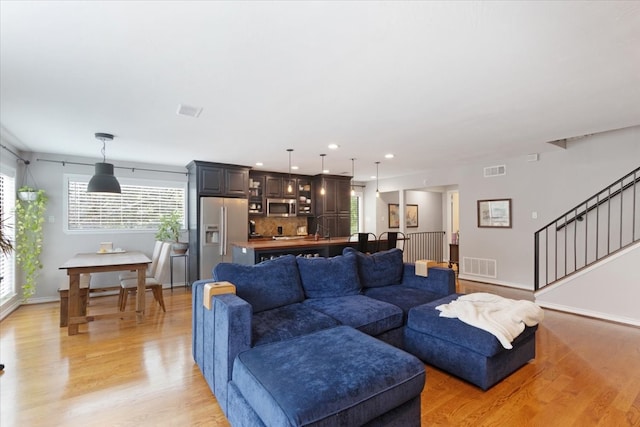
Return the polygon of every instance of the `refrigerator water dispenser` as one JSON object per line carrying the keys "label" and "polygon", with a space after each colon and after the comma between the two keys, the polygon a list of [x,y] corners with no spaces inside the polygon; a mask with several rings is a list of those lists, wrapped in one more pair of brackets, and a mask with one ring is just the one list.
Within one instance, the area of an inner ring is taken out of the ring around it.
{"label": "refrigerator water dispenser", "polygon": [[218,225],[205,225],[204,230],[205,235],[204,238],[204,244],[216,244],[220,243],[220,231]]}

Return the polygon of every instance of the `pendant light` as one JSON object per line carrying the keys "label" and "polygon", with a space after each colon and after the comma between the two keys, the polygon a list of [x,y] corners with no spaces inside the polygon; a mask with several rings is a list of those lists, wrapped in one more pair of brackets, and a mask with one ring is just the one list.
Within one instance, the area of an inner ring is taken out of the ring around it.
{"label": "pendant light", "polygon": [[102,133],[95,133],[95,138],[101,141],[103,145],[101,150],[103,157],[103,162],[95,163],[95,174],[88,183],[87,192],[96,193],[121,193],[121,188],[119,183],[114,175],[114,165],[110,163],[106,163],[105,148],[107,141],[112,141],[114,137],[112,134]]}
{"label": "pendant light", "polygon": [[375,161],[376,167],[376,197],[378,198],[380,197],[379,188],[379,166],[380,162],[378,160],[376,163]]}
{"label": "pendant light", "polygon": [[290,148],[287,150],[289,157],[289,177],[287,189],[287,193],[292,193],[293,191],[293,189],[291,177],[291,157],[292,153],[294,150]]}
{"label": "pendant light", "polygon": [[[324,180],[322,180],[322,185],[320,190],[320,194],[324,196],[326,193],[324,185]],[[322,161],[321,172],[324,173],[324,157],[327,155],[325,154],[320,154]]]}
{"label": "pendant light", "polygon": [[351,195],[352,197],[355,196],[355,189],[353,183],[355,176],[354,170],[355,170],[354,166],[355,158],[351,158],[352,166],[352,180],[351,191]]}

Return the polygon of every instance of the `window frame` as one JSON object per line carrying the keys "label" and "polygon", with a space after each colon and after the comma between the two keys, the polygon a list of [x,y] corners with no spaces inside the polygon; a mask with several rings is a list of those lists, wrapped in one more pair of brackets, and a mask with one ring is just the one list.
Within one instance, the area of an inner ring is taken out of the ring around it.
{"label": "window frame", "polygon": [[[70,235],[109,234],[128,234],[137,233],[141,234],[152,233],[156,233],[157,229],[124,229],[120,228],[108,229],[89,229],[75,230],[69,229],[69,186],[70,182],[74,182],[83,181],[88,183],[92,175],[82,174],[71,174],[63,174],[63,233]],[[123,185],[130,185],[160,187],[177,188],[182,189],[184,195],[182,208],[183,214],[183,226],[181,231],[186,230],[187,213],[187,205],[188,185],[187,181],[164,180],[156,179],[118,177],[118,181]]]}
{"label": "window frame", "polygon": [[[4,215],[10,219],[7,225],[12,228],[11,235],[11,239],[15,244],[15,196],[17,189],[17,170],[4,164],[0,164],[0,173],[5,176],[13,180],[13,188],[6,191],[2,200],[3,206],[7,201],[9,204],[9,212],[3,208]],[[18,295],[17,278],[15,251],[12,251],[6,255],[0,254],[4,258],[5,266],[8,269],[9,277],[4,277],[3,282],[8,279],[12,281],[8,285],[4,284],[0,285],[1,286],[8,289],[8,293],[4,296],[0,291],[0,307],[4,307]]]}

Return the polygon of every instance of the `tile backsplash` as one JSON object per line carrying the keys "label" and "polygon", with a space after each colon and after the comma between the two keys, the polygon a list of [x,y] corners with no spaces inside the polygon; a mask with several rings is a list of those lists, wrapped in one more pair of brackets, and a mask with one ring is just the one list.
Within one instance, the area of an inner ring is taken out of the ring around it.
{"label": "tile backsplash", "polygon": [[[307,227],[307,218],[305,217],[284,218],[270,217],[255,217],[257,218],[250,218],[256,221],[256,233],[266,236],[274,236],[278,235],[278,227],[283,227],[282,235],[289,236],[294,236],[298,234],[298,227]],[[308,231],[304,234],[308,234]]]}

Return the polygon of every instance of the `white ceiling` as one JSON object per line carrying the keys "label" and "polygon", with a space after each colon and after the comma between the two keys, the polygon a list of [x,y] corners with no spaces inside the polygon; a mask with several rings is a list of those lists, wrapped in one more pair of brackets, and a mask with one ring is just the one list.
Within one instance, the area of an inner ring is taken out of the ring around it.
{"label": "white ceiling", "polygon": [[[116,139],[107,145],[107,161],[133,161],[182,166],[195,159],[253,166],[256,161],[264,162],[263,170],[288,171],[287,148],[293,148],[293,162],[302,174],[320,173],[320,153],[328,153],[324,165],[333,173],[351,172],[351,158],[356,157],[356,179],[368,181],[375,172],[375,162],[380,160],[380,178],[409,174],[435,167],[537,153],[555,149],[545,142],[640,124],[640,2],[523,2],[348,2],[64,1],[32,2],[0,1],[0,118],[3,139],[23,150],[100,158],[101,143],[93,138],[95,132],[115,133]],[[204,108],[198,119],[175,114],[180,103]],[[340,144],[339,151],[328,151],[328,143]],[[396,154],[393,160],[383,158],[389,152]]]}

